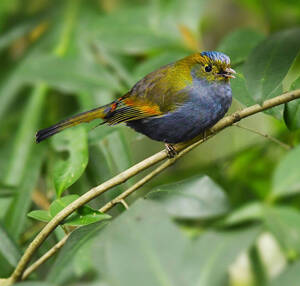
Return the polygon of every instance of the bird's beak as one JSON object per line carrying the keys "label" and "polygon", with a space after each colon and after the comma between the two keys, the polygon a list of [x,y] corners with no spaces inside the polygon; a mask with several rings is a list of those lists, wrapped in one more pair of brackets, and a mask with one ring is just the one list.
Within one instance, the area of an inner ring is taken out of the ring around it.
{"label": "bird's beak", "polygon": [[227,78],[235,78],[234,74],[236,74],[236,71],[234,69],[230,68],[226,68],[224,73],[223,76]]}

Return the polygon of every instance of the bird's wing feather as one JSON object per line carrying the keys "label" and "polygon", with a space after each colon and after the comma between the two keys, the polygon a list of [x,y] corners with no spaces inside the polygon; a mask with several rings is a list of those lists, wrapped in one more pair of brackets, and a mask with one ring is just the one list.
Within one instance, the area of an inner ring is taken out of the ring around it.
{"label": "bird's wing feather", "polygon": [[106,119],[108,124],[112,125],[124,122],[141,119],[149,117],[160,116],[172,111],[184,104],[188,97],[187,93],[183,92],[184,85],[176,75],[174,64],[170,64],[155,71],[149,74],[138,82],[134,86],[126,95],[120,98],[113,103],[111,114]]}

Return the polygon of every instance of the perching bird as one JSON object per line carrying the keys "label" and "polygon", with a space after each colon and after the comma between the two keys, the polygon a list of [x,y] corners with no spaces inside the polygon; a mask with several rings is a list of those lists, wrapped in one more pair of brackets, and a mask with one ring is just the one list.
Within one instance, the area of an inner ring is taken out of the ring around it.
{"label": "perching bird", "polygon": [[37,132],[36,139],[37,143],[67,128],[96,119],[103,119],[106,124],[113,125],[124,122],[133,129],[155,140],[165,142],[170,156],[174,151],[171,144],[190,140],[203,132],[222,118],[230,107],[232,100],[232,94],[229,79],[234,77],[235,71],[230,68],[230,58],[221,52],[209,51],[191,55],[153,71],[136,83],[128,93],[114,101],[106,105],[84,112],[62,121],[50,127]]}

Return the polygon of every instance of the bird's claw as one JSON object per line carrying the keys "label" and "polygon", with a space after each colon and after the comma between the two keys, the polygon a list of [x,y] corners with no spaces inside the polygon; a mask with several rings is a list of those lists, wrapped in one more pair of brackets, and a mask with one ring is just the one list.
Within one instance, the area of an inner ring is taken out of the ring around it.
{"label": "bird's claw", "polygon": [[166,152],[167,152],[167,156],[169,159],[174,158],[177,154],[177,152],[174,147],[170,144],[165,144]]}

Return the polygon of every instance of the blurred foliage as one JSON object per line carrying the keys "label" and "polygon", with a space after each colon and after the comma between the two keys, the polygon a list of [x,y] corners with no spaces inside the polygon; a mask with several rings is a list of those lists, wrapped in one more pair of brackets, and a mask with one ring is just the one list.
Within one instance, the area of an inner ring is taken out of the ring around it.
{"label": "blurred foliage", "polygon": [[[276,1],[252,0],[109,0],[2,0],[0,4],[0,237],[0,277],[8,277],[25,249],[44,224],[39,221],[47,221],[68,204],[91,188],[162,148],[160,144],[135,133],[124,126],[102,126],[95,129],[99,122],[71,129],[39,145],[34,144],[35,131],[72,114],[107,103],[125,93],[135,82],[154,69],[199,50],[219,50],[228,54],[238,74],[232,85],[235,101],[231,110],[254,104],[299,87],[300,61],[300,8],[298,0]],[[124,214],[122,206],[110,211],[113,218],[96,211],[106,202],[125,190],[135,179],[113,189],[71,215],[49,238],[38,251],[39,256],[53,246],[70,226],[86,225],[74,231],[60,253],[32,274],[29,281],[19,285],[151,285],[201,285],[206,286],[293,285],[300,280],[300,175],[299,170],[300,104],[297,100],[242,121],[242,125],[274,136],[295,148],[288,151],[270,141],[236,127],[229,128],[182,159],[158,178],[149,183],[130,198],[132,205]],[[266,233],[272,236],[271,245],[262,244],[262,238]],[[148,193],[147,200],[136,199]]]}

